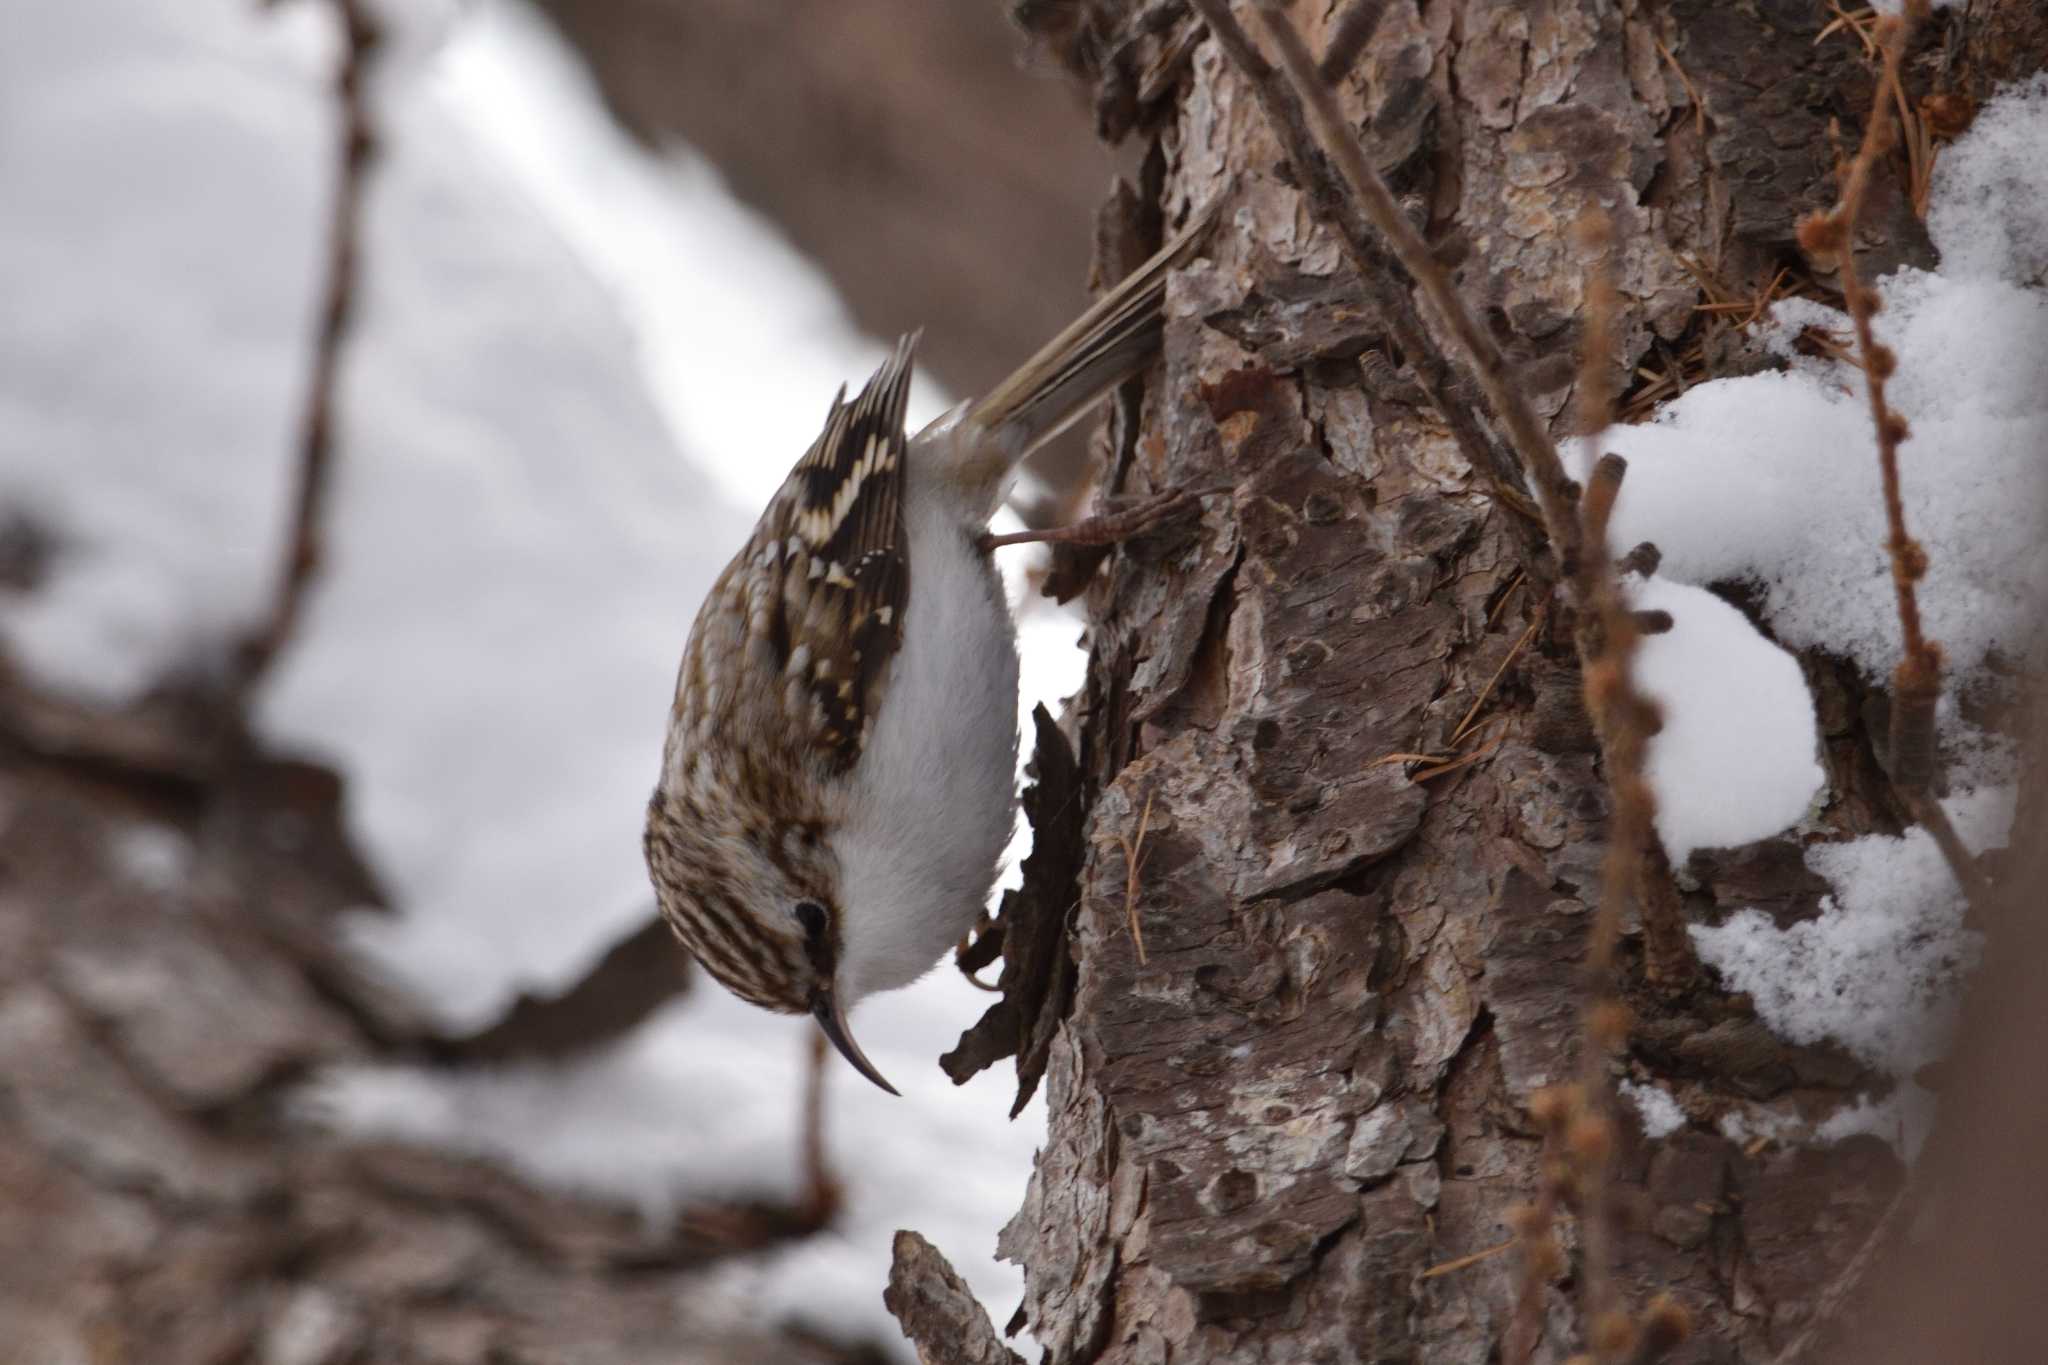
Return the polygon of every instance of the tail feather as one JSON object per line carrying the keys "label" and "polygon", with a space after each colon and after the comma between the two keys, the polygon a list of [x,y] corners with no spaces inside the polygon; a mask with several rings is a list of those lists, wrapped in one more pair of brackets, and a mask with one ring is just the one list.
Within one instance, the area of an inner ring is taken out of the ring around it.
{"label": "tail feather", "polygon": [[1189,260],[1214,216],[1214,205],[1196,213],[1170,243],[1108,292],[968,411],[967,420],[991,434],[1012,462],[1020,461],[1085,415],[1109,391],[1147,365],[1161,344],[1166,283],[1171,270]]}

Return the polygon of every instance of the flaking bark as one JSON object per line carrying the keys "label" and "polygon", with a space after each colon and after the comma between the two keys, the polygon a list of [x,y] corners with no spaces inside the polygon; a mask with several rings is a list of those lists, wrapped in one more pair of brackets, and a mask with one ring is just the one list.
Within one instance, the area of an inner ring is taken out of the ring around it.
{"label": "flaking bark", "polygon": [[[1468,1257],[1508,1240],[1507,1211],[1538,1187],[1528,1098],[1576,1067],[1584,949],[1610,806],[1567,632],[1545,625],[1508,661],[1547,601],[1527,586],[1510,520],[1373,316],[1335,241],[1313,224],[1256,101],[1213,44],[1195,34],[1176,85],[1136,101],[1131,72],[1186,32],[1174,6],[1045,6],[1055,49],[1155,142],[1166,217],[1228,197],[1208,259],[1175,281],[1164,362],[1147,384],[1136,429],[1108,443],[1123,492],[1228,484],[1183,538],[1114,553],[1090,585],[1092,667],[1066,722],[1090,797],[1078,885],[1025,887],[1043,904],[1070,904],[1074,992],[1045,1069],[1050,1129],[1024,1206],[1001,1242],[1029,1279],[1022,1314],[1053,1362],[1352,1360],[1486,1362],[1498,1349],[1517,1289],[1512,1256]],[[1550,4],[1386,5],[1340,95],[1368,150],[1560,435],[1593,259],[1566,229],[1592,208],[1614,221],[1619,294],[1613,374],[1700,334],[1694,264],[1709,261],[1733,294],[1762,286],[1791,242],[1796,214],[1831,200],[1828,115],[1853,125],[1870,86],[1851,42],[1812,43],[1823,20],[1808,5],[1624,7],[1560,0]],[[1718,1120],[1752,1103],[1825,1114],[1874,1081],[1835,1049],[1788,1047],[1710,985],[1676,998],[1642,989],[1640,936],[1631,925],[1619,971],[1637,1021],[1614,1072],[1671,1091],[1688,1126],[1652,1143],[1625,1112],[1609,1195],[1625,1216],[1613,1259],[1617,1293],[1635,1307],[1668,1290],[1696,1323],[1676,1361],[1764,1360],[1794,1336],[1898,1187],[1897,1160],[1871,1139],[1807,1148],[1729,1140]],[[1824,824],[1844,835],[1897,828],[1857,684],[1837,662],[1811,658],[1831,781]],[[1687,913],[1703,920],[1754,904],[1788,921],[1812,915],[1822,890],[1787,837],[1695,860]],[[1858,242],[1867,274],[1926,254],[1910,211]],[[1565,1293],[1552,1294],[1534,1360],[1559,1361],[1583,1344]],[[1348,7],[1296,4],[1290,12],[1320,53]],[[1486,745],[1485,756],[1422,781],[1397,755],[1462,756]],[[1140,891],[1126,896],[1130,836],[1149,805]],[[1470,735],[1452,735],[1498,673]]]}

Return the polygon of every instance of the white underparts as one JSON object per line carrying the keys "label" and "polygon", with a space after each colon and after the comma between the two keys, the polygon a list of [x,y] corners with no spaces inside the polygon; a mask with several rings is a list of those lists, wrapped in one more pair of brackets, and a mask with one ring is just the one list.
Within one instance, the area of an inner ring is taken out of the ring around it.
{"label": "white underparts", "polygon": [[832,842],[840,867],[839,993],[849,1004],[868,994],[906,985],[925,973],[971,928],[985,906],[1014,826],[1018,667],[1014,627],[999,577],[974,540],[983,532],[994,495],[981,478],[957,482],[963,434],[951,429],[923,434],[910,446],[904,493],[910,583],[901,643]]}

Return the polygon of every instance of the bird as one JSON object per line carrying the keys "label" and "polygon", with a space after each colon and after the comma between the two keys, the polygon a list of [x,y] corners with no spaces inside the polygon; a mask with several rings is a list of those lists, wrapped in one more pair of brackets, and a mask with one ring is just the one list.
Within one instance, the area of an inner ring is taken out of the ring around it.
{"label": "bird", "polygon": [[685,949],[734,996],[773,1012],[810,1015],[853,1069],[892,1095],[898,1093],[857,1045],[846,1020],[853,1003],[919,979],[971,930],[987,903],[1015,822],[1018,669],[1015,629],[992,553],[999,544],[1061,539],[1101,543],[1173,514],[1187,500],[1170,492],[1129,513],[1071,527],[993,536],[988,528],[1020,463],[1147,364],[1161,345],[1167,276],[1189,258],[1211,217],[1197,213],[1162,250],[1104,295],[986,396],[957,406],[911,437],[903,420],[920,334],[905,335],[851,403],[842,385],[815,440],[795,465],[701,604],[684,648],[642,842],[659,909]]}

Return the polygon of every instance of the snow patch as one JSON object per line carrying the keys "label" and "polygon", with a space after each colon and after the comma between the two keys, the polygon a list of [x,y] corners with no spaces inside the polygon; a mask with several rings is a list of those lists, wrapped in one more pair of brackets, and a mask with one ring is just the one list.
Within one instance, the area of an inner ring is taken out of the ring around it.
{"label": "snow patch", "polygon": [[1685,1126],[1686,1116],[1674,1097],[1662,1087],[1654,1084],[1623,1080],[1617,1090],[1635,1108],[1646,1136],[1652,1140],[1661,1139]]}
{"label": "snow patch", "polygon": [[[1962,928],[1964,902],[1932,837],[1916,827],[1899,838],[1877,835],[1809,848],[1806,863],[1835,887],[1816,917],[1782,929],[1760,910],[1742,910],[1717,926],[1693,926],[1692,937],[1703,962],[1719,971],[1728,989],[1750,994],[1760,1017],[1775,1033],[1795,1043],[1838,1042],[1867,1064],[1892,1076],[1906,1076],[1942,1056],[1955,1008],[1954,985],[1976,963],[1982,937]],[[1999,840],[2010,824],[2014,792],[2008,787],[1944,801],[1962,837],[1975,851]]]}
{"label": "snow patch", "polygon": [[[2048,385],[2042,382],[2041,356],[2048,355],[2048,296],[2039,288],[2048,269],[2048,76],[2040,76],[1987,103],[1973,126],[1937,162],[1928,228],[1942,259],[1939,274],[1904,268],[1876,283],[1884,304],[1875,328],[1901,359],[1889,395],[1914,432],[1902,449],[1902,474],[1912,530],[1931,550],[1932,568],[1920,591],[1929,634],[1943,644],[1960,685],[1976,681],[1995,651],[2013,651],[2026,640],[2029,610],[2048,578],[2048,510],[2037,474],[2037,454],[2048,442]],[[1798,353],[1793,343],[1805,326],[1849,336],[1847,315],[1807,299],[1776,304],[1764,338],[1789,365],[1783,372],[1712,381],[1663,406],[1652,423],[1611,429],[1601,444],[1631,461],[1612,524],[1617,546],[1650,539],[1663,551],[1663,575],[1699,585],[1745,580],[1760,589],[1764,614],[1781,640],[1796,648],[1821,647],[1853,658],[1873,679],[1887,676],[1901,649],[1886,556],[1878,471],[1860,369]]]}
{"label": "snow patch", "polygon": [[1671,631],[1642,638],[1635,665],[1638,687],[1662,707],[1665,724],[1649,745],[1645,772],[1657,795],[1657,831],[1673,864],[1681,866],[1695,849],[1742,845],[1777,833],[1802,819],[1823,783],[1812,700],[1796,658],[1763,637],[1740,611],[1703,588],[1655,577],[1630,587],[1635,609],[1668,611],[1674,623]]}

